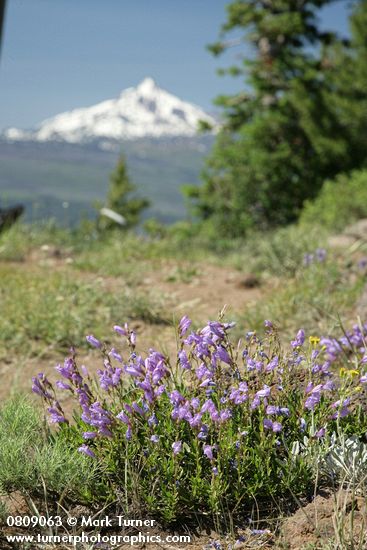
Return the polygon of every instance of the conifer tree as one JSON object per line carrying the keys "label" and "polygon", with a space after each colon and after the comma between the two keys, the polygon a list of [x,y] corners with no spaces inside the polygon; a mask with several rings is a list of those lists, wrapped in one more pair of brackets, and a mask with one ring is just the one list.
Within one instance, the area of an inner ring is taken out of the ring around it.
{"label": "conifer tree", "polygon": [[344,164],[344,171],[367,166],[367,0],[358,0],[354,5],[350,20],[350,39],[347,44],[338,43],[325,50],[325,58],[328,65],[329,88],[326,92],[326,100],[329,107],[339,119],[345,139]]}
{"label": "conifer tree", "polygon": [[[119,159],[116,167],[110,177],[110,184],[107,198],[106,207],[115,212],[123,217],[125,221],[124,228],[128,229],[137,225],[140,220],[140,215],[143,210],[149,206],[149,201],[143,198],[137,197],[133,195],[137,187],[130,181],[127,171],[125,158],[122,154]],[[99,219],[98,225],[100,229],[110,229],[116,226],[116,222],[104,216]]]}
{"label": "conifer tree", "polygon": [[[217,234],[233,236],[242,235],[251,227],[269,227],[290,222],[296,219],[305,199],[314,197],[325,180],[343,169],[345,161],[345,132],[335,111],[329,109],[326,91],[328,87],[327,66],[324,62],[324,51],[339,41],[334,33],[320,31],[317,22],[319,8],[332,4],[336,0],[234,0],[227,7],[227,21],[223,26],[220,40],[209,48],[214,55],[219,55],[232,46],[246,43],[250,48],[239,64],[230,67],[224,72],[245,79],[244,91],[236,95],[219,97],[216,102],[224,109],[224,125],[217,138],[203,174],[203,186],[188,191],[200,218],[209,220]],[[235,30],[239,33],[238,39],[232,39]],[[231,40],[226,40],[229,33]]]}

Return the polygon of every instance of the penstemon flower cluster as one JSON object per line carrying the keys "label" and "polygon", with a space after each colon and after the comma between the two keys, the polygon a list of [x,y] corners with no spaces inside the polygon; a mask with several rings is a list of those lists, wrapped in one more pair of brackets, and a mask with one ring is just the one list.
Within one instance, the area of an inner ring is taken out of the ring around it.
{"label": "penstemon flower cluster", "polygon": [[[367,326],[354,328],[341,339],[311,337],[307,340],[303,330],[299,330],[288,346],[280,345],[276,326],[265,320],[263,337],[250,331],[235,345],[230,337],[234,322],[212,321],[194,332],[190,318],[183,316],[178,327],[178,352],[173,364],[165,354],[151,348],[145,357],[137,351],[135,333],[126,325],[113,328],[122,341],[121,349],[108,348],[91,334],[87,341],[101,353],[103,366],[93,377],[84,366],[78,367],[75,350],[56,370],[61,376],[54,387],[43,373],[33,378],[33,391],[42,397],[47,405],[50,421],[58,425],[60,434],[72,432],[79,451],[100,462],[112,498],[118,498],[125,507],[138,505],[170,522],[182,514],[239,510],[253,498],[267,498],[306,490],[312,481],[311,465],[291,452],[292,445],[306,436],[316,445],[337,430],[351,430],[355,421],[361,430],[366,428],[361,398],[367,379],[364,369],[367,359],[364,342]],[[64,412],[57,397],[58,391],[65,392],[77,403],[73,422]]]}

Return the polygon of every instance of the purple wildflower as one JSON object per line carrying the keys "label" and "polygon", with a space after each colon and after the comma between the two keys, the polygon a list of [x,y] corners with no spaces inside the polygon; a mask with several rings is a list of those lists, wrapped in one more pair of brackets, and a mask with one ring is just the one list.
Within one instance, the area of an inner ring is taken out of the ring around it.
{"label": "purple wildflower", "polygon": [[278,433],[282,431],[282,426],[280,422],[276,421],[274,421],[273,424],[272,429],[274,433]]}
{"label": "purple wildflower", "polygon": [[279,361],[278,356],[275,356],[269,363],[265,369],[266,372],[270,372],[277,368]]}
{"label": "purple wildflower", "polygon": [[323,248],[317,248],[315,252],[315,256],[317,261],[321,263],[325,261],[327,255],[327,251]]}
{"label": "purple wildflower", "polygon": [[214,456],[213,455],[213,451],[214,447],[210,445],[204,445],[203,448],[203,452],[205,455],[209,460],[213,460]]}
{"label": "purple wildflower", "polygon": [[75,369],[74,362],[72,358],[69,358],[64,361],[64,365],[62,367],[60,364],[55,367],[55,371],[56,369],[61,375],[62,376],[67,379],[72,380],[72,375],[75,371]]}
{"label": "purple wildflower", "polygon": [[128,365],[124,367],[124,369],[126,373],[127,374],[134,377],[142,377],[145,375],[144,374],[140,366],[138,365]]}
{"label": "purple wildflower", "polygon": [[254,410],[260,406],[261,402],[260,397],[257,395],[256,394],[252,402],[251,403],[250,407],[253,411]]}
{"label": "purple wildflower", "polygon": [[220,412],[220,422],[225,422],[231,418],[232,414],[230,409],[225,409]]}
{"label": "purple wildflower", "polygon": [[185,350],[181,350],[178,355],[179,360],[181,367],[185,370],[189,370],[191,369],[191,365],[189,361]]}
{"label": "purple wildflower", "polygon": [[324,427],[320,428],[315,434],[315,437],[319,439],[325,436],[326,431]]}
{"label": "purple wildflower", "polygon": [[231,365],[232,362],[228,353],[226,349],[222,346],[218,346],[216,350],[216,354],[219,359],[223,362],[229,365]]}
{"label": "purple wildflower", "polygon": [[314,410],[315,406],[318,404],[319,404],[321,397],[321,393],[320,392],[317,392],[313,393],[306,399],[304,407],[309,410]]}
{"label": "purple wildflower", "polygon": [[335,382],[334,384],[333,380],[329,380],[324,384],[322,385],[322,389],[325,391],[331,391],[335,389]]}
{"label": "purple wildflower", "polygon": [[50,414],[50,422],[53,423],[67,423],[67,420],[63,414],[57,408],[53,407],[50,407],[47,409]]}
{"label": "purple wildflower", "polygon": [[189,423],[191,427],[197,427],[201,426],[202,414],[200,413],[196,413],[189,421]]}
{"label": "purple wildflower", "polygon": [[100,348],[102,347],[102,343],[96,338],[92,335],[88,335],[87,337],[86,335],[86,339],[90,345],[94,346],[92,347]]}
{"label": "purple wildflower", "polygon": [[78,448],[78,451],[85,454],[90,457],[95,458],[97,458],[96,457],[95,453],[86,445],[84,444]]}
{"label": "purple wildflower", "polygon": [[144,410],[135,402],[133,402],[132,405],[133,410],[141,416],[144,416]]}
{"label": "purple wildflower", "polygon": [[216,411],[216,409],[215,405],[211,399],[206,400],[201,408],[201,413]]}
{"label": "purple wildflower", "polygon": [[195,410],[198,410],[200,407],[200,402],[199,398],[195,397],[193,398],[192,398],[190,403],[192,408]]}
{"label": "purple wildflower", "polygon": [[166,386],[164,385],[160,385],[159,387],[154,390],[154,393],[156,397],[158,397],[163,394],[166,388]]}
{"label": "purple wildflower", "polygon": [[291,344],[293,348],[300,347],[304,344],[305,338],[305,333],[303,329],[300,329],[297,334],[295,340],[291,341]]}
{"label": "purple wildflower", "polygon": [[180,321],[179,325],[180,337],[183,337],[186,333],[191,325],[191,320],[185,315]]}
{"label": "purple wildflower", "polygon": [[266,414],[269,415],[276,415],[280,413],[280,407],[272,405],[268,405],[266,409]]}
{"label": "purple wildflower", "polygon": [[268,397],[270,394],[270,387],[265,384],[264,383],[263,389],[258,391],[256,394],[257,397],[262,398]]}
{"label": "purple wildflower", "polygon": [[57,382],[56,380],[56,385],[59,389],[64,390],[72,390],[72,387],[68,384],[60,380],[58,380]]}
{"label": "purple wildflower", "polygon": [[123,361],[121,356],[113,347],[109,353],[110,357],[111,356],[115,359],[120,363],[124,362]]}
{"label": "purple wildflower", "polygon": [[83,365],[82,364],[81,369],[82,373],[85,378],[88,378],[89,376],[89,374],[87,368]]}
{"label": "purple wildflower", "polygon": [[217,321],[212,321],[208,323],[208,325],[212,333],[216,336],[221,339],[225,336],[223,324]]}
{"label": "purple wildflower", "polygon": [[115,332],[116,332],[122,336],[127,336],[127,327],[123,328],[121,326],[117,325],[116,324],[113,328]]}
{"label": "purple wildflower", "polygon": [[212,374],[205,364],[206,363],[201,363],[199,367],[196,370],[196,375],[198,379],[202,379],[206,376],[209,376],[209,378]]}
{"label": "purple wildflower", "polygon": [[130,420],[129,418],[124,411],[122,411],[115,417],[118,419],[122,422],[128,425],[130,424]]}
{"label": "purple wildflower", "polygon": [[185,420],[189,421],[192,419],[192,415],[189,409],[188,404],[183,404],[185,405],[180,405],[177,410],[177,418],[180,420]]}
{"label": "purple wildflower", "polygon": [[273,422],[269,419],[264,419],[263,424],[264,428],[268,430],[272,430],[273,428]]}
{"label": "purple wildflower", "polygon": [[153,413],[148,419],[148,425],[151,427],[158,425],[158,420],[155,414]]}
{"label": "purple wildflower", "polygon": [[176,455],[180,453],[182,449],[182,441],[177,441],[172,444],[173,454]]}
{"label": "purple wildflower", "polygon": [[169,395],[171,403],[175,405],[177,405],[182,402],[184,401],[184,399],[180,392],[177,390],[173,390]]}
{"label": "purple wildflower", "polygon": [[83,433],[83,438],[86,439],[92,439],[98,436],[97,432],[88,431]]}
{"label": "purple wildflower", "polygon": [[44,373],[39,373],[37,377],[32,377],[32,391],[35,393],[48,400],[52,399],[52,395],[47,391],[46,387],[50,387],[51,388],[52,386],[48,381]]}

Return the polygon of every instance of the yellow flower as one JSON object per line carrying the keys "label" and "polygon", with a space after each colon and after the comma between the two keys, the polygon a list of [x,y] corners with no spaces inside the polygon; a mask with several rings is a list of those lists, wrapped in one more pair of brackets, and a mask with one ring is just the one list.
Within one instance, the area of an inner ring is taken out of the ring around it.
{"label": "yellow flower", "polygon": [[339,372],[339,373],[341,377],[346,376],[352,377],[357,376],[361,373],[359,371],[351,368],[350,370],[343,367],[342,367]]}
{"label": "yellow flower", "polygon": [[320,342],[320,338],[316,336],[310,336],[309,339],[310,344],[315,346]]}
{"label": "yellow flower", "polygon": [[361,392],[363,390],[362,386],[356,386],[355,388],[355,392]]}

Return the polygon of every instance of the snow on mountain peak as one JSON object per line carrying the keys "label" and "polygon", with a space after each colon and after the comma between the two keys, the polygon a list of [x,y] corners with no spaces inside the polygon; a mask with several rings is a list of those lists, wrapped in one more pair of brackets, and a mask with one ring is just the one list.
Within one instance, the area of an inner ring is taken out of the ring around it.
{"label": "snow on mountain peak", "polygon": [[99,139],[115,141],[148,137],[163,137],[194,136],[197,131],[199,120],[203,120],[215,126],[215,121],[200,108],[182,100],[159,87],[152,78],[147,77],[135,88],[126,88],[117,99],[107,100],[87,108],[81,108],[59,114],[42,122],[35,130],[27,132],[10,127],[5,133],[5,137],[10,140],[63,141],[74,143],[83,143]]}
{"label": "snow on mountain peak", "polygon": [[148,94],[158,88],[158,87],[153,78],[149,77],[146,77],[146,78],[142,80],[136,89],[138,93],[144,94]]}

